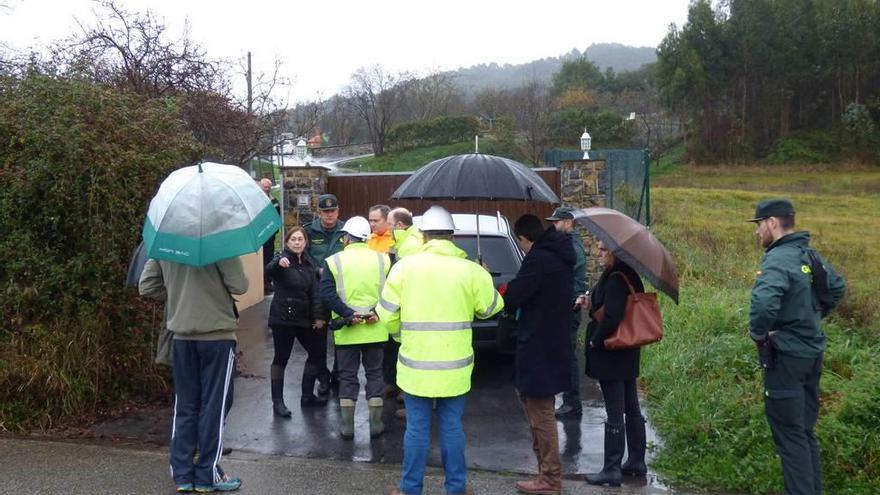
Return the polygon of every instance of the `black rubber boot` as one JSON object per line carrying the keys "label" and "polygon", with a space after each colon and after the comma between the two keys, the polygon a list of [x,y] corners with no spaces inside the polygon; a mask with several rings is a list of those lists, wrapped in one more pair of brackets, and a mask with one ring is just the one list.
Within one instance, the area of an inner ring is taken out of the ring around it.
{"label": "black rubber boot", "polygon": [[329,370],[325,367],[320,370],[317,377],[318,383],[318,387],[317,392],[318,396],[325,397],[329,396],[330,392],[330,381],[331,375]]}
{"label": "black rubber boot", "polygon": [[303,372],[301,386],[302,396],[305,397],[314,395],[315,384],[318,377],[318,372],[317,367],[310,363],[306,363],[303,369]]}
{"label": "black rubber boot", "polygon": [[302,407],[313,407],[325,405],[328,401],[327,395],[315,396],[313,392],[318,375],[318,370],[316,366],[307,363],[304,368],[303,373],[301,390],[302,394],[300,403]]}
{"label": "black rubber boot", "polygon": [[646,444],[646,432],[645,427],[646,419],[640,415],[631,415],[627,414],[625,422],[627,454],[627,460],[621,467],[621,471],[623,475],[634,476],[645,476],[647,473],[647,467],[645,462]]}
{"label": "black rubber boot", "polygon": [[620,486],[622,480],[621,465],[625,447],[625,440],[624,425],[620,424],[605,423],[604,446],[604,465],[601,472],[592,474],[585,475],[585,481],[592,485],[608,485],[614,487]]}
{"label": "black rubber boot", "polygon": [[306,396],[302,396],[300,401],[301,407],[318,407],[326,405],[328,402],[328,396],[320,396],[312,395]]}
{"label": "black rubber boot", "polygon": [[278,365],[273,365],[270,367],[271,387],[271,393],[273,405],[273,413],[277,416],[285,418],[289,418],[291,413],[284,403],[283,397],[284,379],[284,368]]}

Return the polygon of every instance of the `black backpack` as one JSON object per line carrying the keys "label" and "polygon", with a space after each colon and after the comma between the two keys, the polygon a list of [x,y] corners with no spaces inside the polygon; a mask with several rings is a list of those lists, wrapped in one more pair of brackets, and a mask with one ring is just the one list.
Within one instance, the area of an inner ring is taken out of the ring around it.
{"label": "black backpack", "polygon": [[833,306],[832,296],[829,289],[827,272],[817,251],[812,248],[806,248],[805,250],[809,260],[812,279],[812,290],[813,296],[818,303],[822,319],[830,313]]}

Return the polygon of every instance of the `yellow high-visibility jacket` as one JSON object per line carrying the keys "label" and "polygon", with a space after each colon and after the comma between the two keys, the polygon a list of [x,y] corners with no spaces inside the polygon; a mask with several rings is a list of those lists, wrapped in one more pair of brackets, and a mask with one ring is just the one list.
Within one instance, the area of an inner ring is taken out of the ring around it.
{"label": "yellow high-visibility jacket", "polygon": [[487,318],[503,309],[503,300],[495,289],[491,275],[482,267],[466,258],[466,254],[451,242],[444,240],[431,240],[417,253],[401,260],[392,268],[385,285],[377,312],[393,337],[401,343],[397,365],[397,385],[406,393],[421,397],[453,397],[469,392],[474,359],[471,323],[474,317]]}
{"label": "yellow high-visibility jacket", "polygon": [[[327,258],[327,266],[335,279],[337,292],[342,301],[357,313],[366,314],[377,306],[381,290],[386,281],[391,265],[388,255],[371,250],[365,243],[353,243],[345,247],[343,251]],[[386,324],[381,320],[374,324],[360,324],[347,326],[333,332],[336,345],[345,345],[382,342],[388,341],[389,332]],[[339,317],[334,311],[333,318]]]}
{"label": "yellow high-visibility jacket", "polygon": [[395,243],[394,247],[397,255],[398,260],[410,255],[414,254],[420,251],[424,243],[421,231],[414,225],[404,230],[396,230],[394,233]]}

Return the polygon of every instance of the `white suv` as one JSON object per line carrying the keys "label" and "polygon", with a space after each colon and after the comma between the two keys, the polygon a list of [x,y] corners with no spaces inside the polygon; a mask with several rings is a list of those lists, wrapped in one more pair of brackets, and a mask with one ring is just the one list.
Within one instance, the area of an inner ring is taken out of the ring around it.
{"label": "white suv", "polygon": [[[518,247],[508,220],[498,212],[495,216],[479,215],[479,240],[483,263],[487,266],[492,276],[496,288],[503,294],[509,281],[514,278],[520,267],[524,254]],[[488,344],[504,348],[508,347],[514,324],[511,318],[502,318],[500,314],[486,320],[475,319],[472,325],[474,344]],[[469,259],[476,261],[477,255],[477,214],[451,214],[456,228],[453,242],[468,254]],[[422,216],[417,216],[412,219],[416,226],[420,225]]]}

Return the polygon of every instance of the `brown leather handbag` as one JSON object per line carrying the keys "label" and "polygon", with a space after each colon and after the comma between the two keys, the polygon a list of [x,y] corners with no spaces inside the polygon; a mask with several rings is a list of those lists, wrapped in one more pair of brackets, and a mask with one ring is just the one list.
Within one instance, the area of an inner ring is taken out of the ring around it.
{"label": "brown leather handbag", "polygon": [[[604,340],[604,347],[609,350],[627,349],[640,347],[660,341],[663,335],[663,322],[656,293],[637,293],[624,273],[615,272],[624,278],[629,289],[623,320],[612,334]],[[594,313],[593,318],[600,323],[604,317],[604,305]]]}

